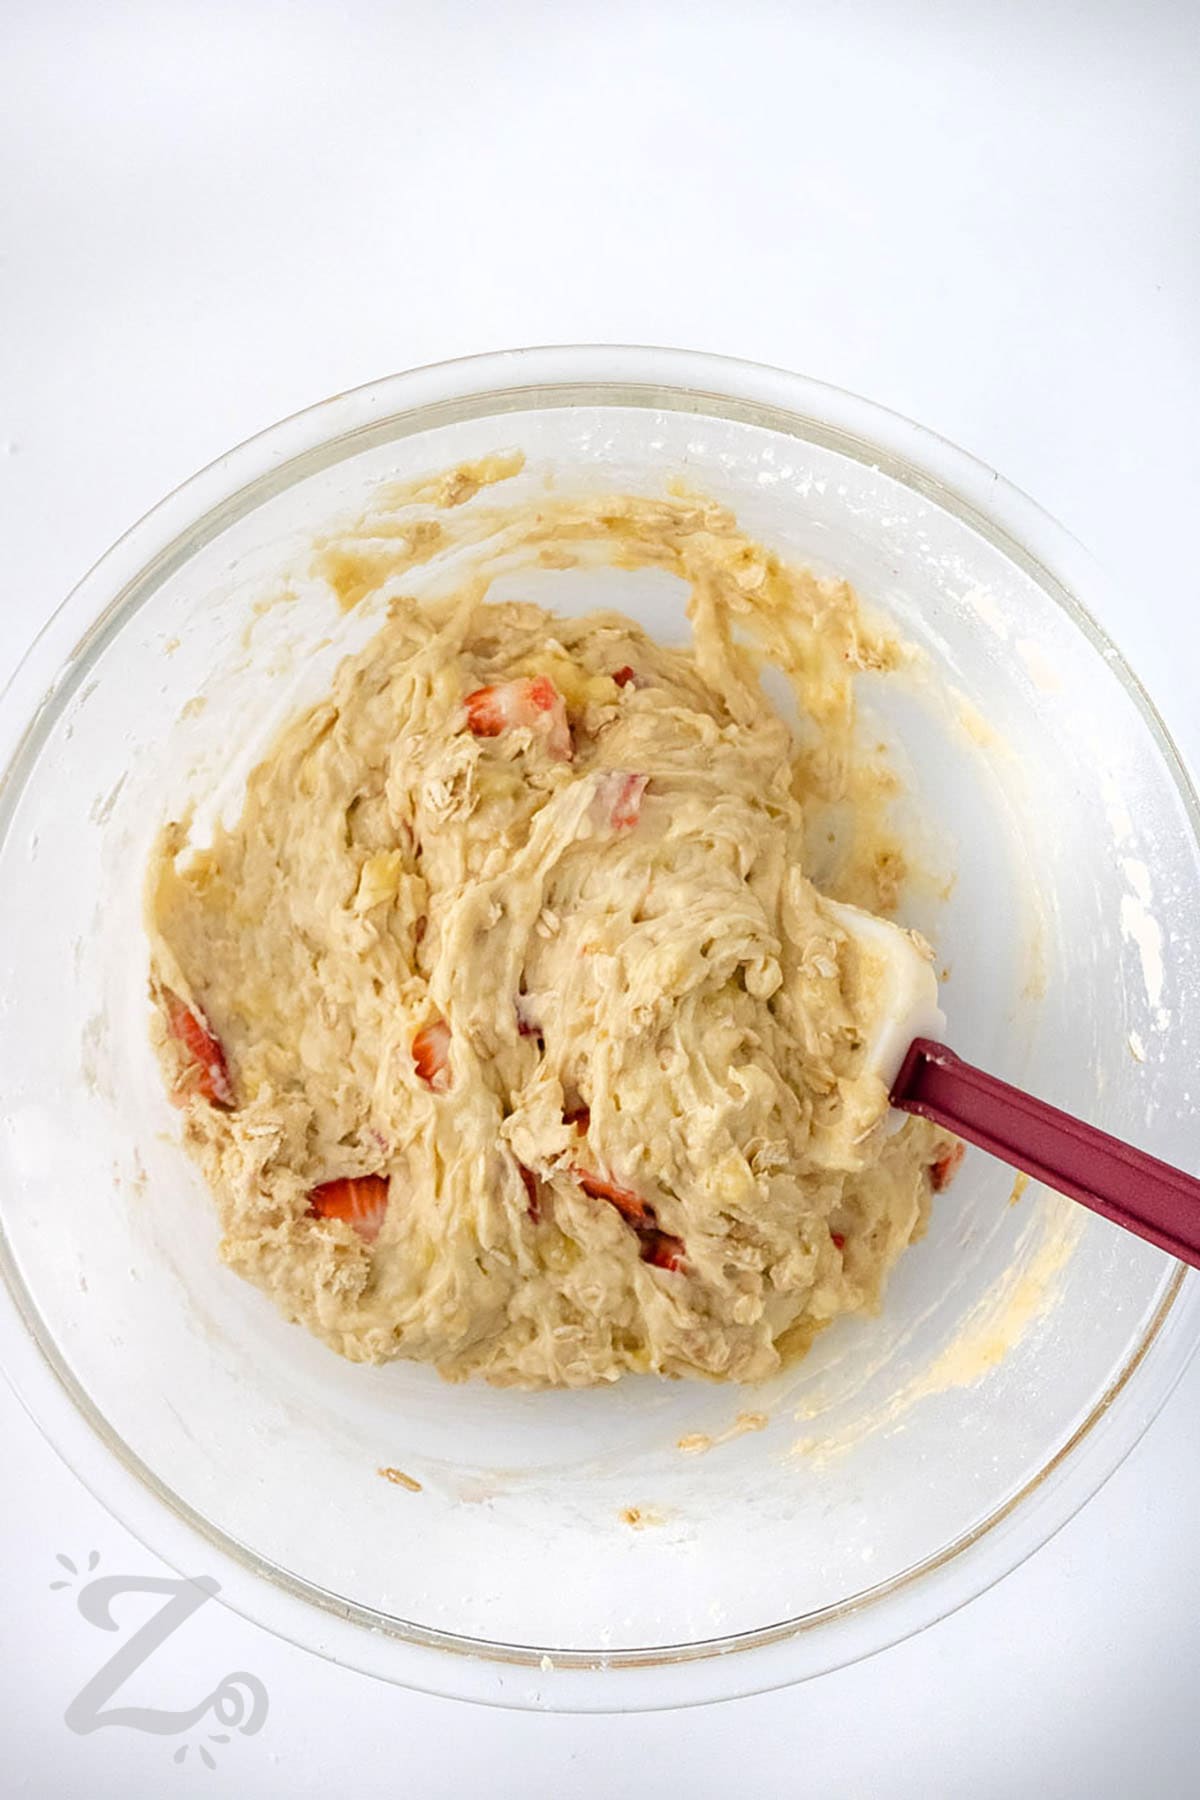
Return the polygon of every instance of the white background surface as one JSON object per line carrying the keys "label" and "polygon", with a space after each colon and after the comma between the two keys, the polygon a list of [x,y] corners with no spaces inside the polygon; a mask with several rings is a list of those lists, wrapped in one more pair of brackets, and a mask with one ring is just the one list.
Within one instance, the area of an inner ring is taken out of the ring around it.
{"label": "white background surface", "polygon": [[[0,671],[5,673],[62,595],[125,526],[195,467],[286,412],[395,367],[529,341],[671,342],[782,363],[871,395],[958,440],[1035,494],[1106,562],[1126,597],[1107,624],[1153,692],[1194,768],[1199,765],[1197,499],[1200,483],[1200,22],[1190,0],[766,4],[394,0],[73,5],[7,0],[0,4]],[[150,1574],[156,1561],[97,1507],[0,1385],[0,1761],[5,1795],[147,1797],[171,1793],[608,1797],[664,1788],[699,1797],[801,1791],[863,1797],[1190,1796],[1200,1791],[1200,1367],[1195,1368],[1140,1448],[1087,1511],[1017,1574],[955,1618],[869,1663],[790,1692],[686,1714],[588,1720],[500,1714],[410,1695],[304,1656],[211,1603],[143,1677],[131,1701],[173,1706],[236,1666],[262,1675],[273,1707],[262,1735],[228,1746],[216,1771],[170,1765],[171,1742],[116,1728],[78,1738],[62,1724],[63,1708],[108,1648],[49,1584],[58,1550]]]}

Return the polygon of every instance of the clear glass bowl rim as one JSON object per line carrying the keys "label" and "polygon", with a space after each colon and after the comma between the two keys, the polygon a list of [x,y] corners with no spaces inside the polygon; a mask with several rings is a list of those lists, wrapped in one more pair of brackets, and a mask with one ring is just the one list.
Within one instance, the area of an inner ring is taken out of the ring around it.
{"label": "clear glass bowl rim", "polygon": [[[381,1615],[300,1581],[229,1538],[166,1488],[108,1427],[74,1377],[25,1291],[0,1220],[0,1367],[41,1432],[92,1494],[148,1548],[178,1571],[216,1570],[224,1604],[293,1643],[370,1674],[438,1695],[530,1709],[616,1711],[698,1704],[783,1686],[869,1656],[945,1617],[1009,1573],[1063,1526],[1121,1463],[1166,1401],[1200,1340],[1200,1279],[1177,1264],[1157,1312],[1085,1422],[1018,1494],[970,1534],[888,1583],[830,1608],[735,1637],[614,1654],[529,1648],[458,1636]],[[399,373],[331,397],[258,433],[177,487],[108,550],[55,612],[0,695],[0,838],[45,735],[114,631],[170,574],[227,526],[282,489],[362,449],[460,419],[565,405],[638,406],[742,420],[839,451],[891,475],[979,532],[1036,582],[1113,670],[1142,717],[1200,844],[1200,805],[1171,736],[1144,688],[1078,596],[1103,594],[1107,584],[1082,545],[1030,498],[949,441],[868,400],[808,377],[710,353],[649,347],[547,346],[460,358]]]}

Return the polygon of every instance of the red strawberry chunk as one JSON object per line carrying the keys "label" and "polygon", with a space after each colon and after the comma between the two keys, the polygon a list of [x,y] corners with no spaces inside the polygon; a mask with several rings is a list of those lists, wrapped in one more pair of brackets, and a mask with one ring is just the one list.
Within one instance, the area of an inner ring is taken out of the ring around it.
{"label": "red strawberry chunk", "polygon": [[552,713],[563,703],[556,687],[548,676],[542,675],[530,680],[527,685],[528,702],[537,711]]}
{"label": "red strawberry chunk", "polygon": [[831,1239],[834,1246],[838,1251],[843,1251],[846,1241],[845,1235],[836,1231],[831,1231]]}
{"label": "red strawberry chunk", "polygon": [[519,723],[513,690],[516,684],[484,686],[467,695],[464,700],[469,728],[475,736],[494,737]]}
{"label": "red strawberry chunk", "polygon": [[679,1271],[685,1264],[685,1248],[682,1239],[657,1229],[640,1234],[642,1260],[658,1268],[670,1271]]}
{"label": "red strawberry chunk", "polygon": [[641,683],[634,669],[628,664],[613,672],[612,679],[619,688],[628,685],[640,686]]}
{"label": "red strawberry chunk", "polygon": [[685,1248],[682,1240],[660,1229],[654,1208],[634,1192],[582,1168],[575,1167],[572,1171],[582,1188],[590,1197],[604,1200],[613,1205],[637,1234],[642,1260],[661,1269],[677,1271],[685,1267]]}
{"label": "red strawberry chunk", "polygon": [[419,1029],[412,1040],[412,1055],[418,1077],[436,1092],[447,1092],[451,1084],[451,1073],[449,1063],[449,1049],[451,1038],[451,1029],[444,1019],[435,1018]]}
{"label": "red strawberry chunk", "polygon": [[309,1193],[309,1216],[326,1220],[339,1220],[352,1226],[366,1243],[375,1243],[386,1215],[390,1178],[373,1174],[357,1177],[337,1178],[314,1187]]}
{"label": "red strawberry chunk", "polygon": [[563,1117],[565,1124],[574,1126],[582,1134],[586,1134],[590,1127],[590,1109],[585,1103],[581,1103],[564,1112]]}
{"label": "red strawberry chunk", "polygon": [[584,1169],[576,1168],[573,1172],[586,1194],[593,1198],[602,1199],[613,1205],[628,1222],[638,1228],[653,1229],[656,1225],[656,1218],[652,1208],[634,1192]]}
{"label": "red strawberry chunk", "polygon": [[190,1007],[171,990],[163,990],[169,1035],[183,1048],[189,1063],[177,1084],[176,1097],[182,1100],[196,1093],[211,1105],[223,1109],[232,1109],[235,1105],[235,1097],[226,1059],[221,1043],[212,1031],[202,1013]]}
{"label": "red strawberry chunk", "polygon": [[642,799],[648,785],[647,775],[620,770],[608,770],[598,775],[593,805],[597,816],[615,830],[629,829],[636,825],[640,816]]}
{"label": "red strawberry chunk", "polygon": [[931,1185],[934,1192],[941,1192],[946,1188],[954,1177],[965,1156],[965,1145],[959,1142],[942,1157],[932,1164],[929,1169]]}
{"label": "red strawberry chunk", "polygon": [[548,676],[538,676],[533,678],[522,678],[483,687],[464,697],[469,729],[478,737],[497,737],[508,729],[527,728],[543,742],[549,757],[564,762],[572,757],[572,743],[564,699]]}

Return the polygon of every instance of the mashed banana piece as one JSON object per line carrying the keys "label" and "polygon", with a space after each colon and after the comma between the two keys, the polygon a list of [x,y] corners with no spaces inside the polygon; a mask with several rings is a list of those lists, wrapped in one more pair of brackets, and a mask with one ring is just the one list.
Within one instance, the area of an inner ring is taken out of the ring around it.
{"label": "mashed banana piece", "polygon": [[[166,826],[149,869],[148,907],[158,1044],[222,1219],[224,1259],[341,1354],[360,1362],[415,1357],[449,1376],[528,1386],[586,1386],[635,1370],[749,1381],[768,1375],[838,1314],[876,1307],[888,1268],[923,1225],[934,1170],[953,1141],[918,1119],[887,1131],[885,1089],[861,1064],[864,1008],[853,950],[806,875],[806,830],[821,807],[860,796],[848,739],[854,671],[887,666],[894,653],[864,630],[848,588],[788,568],[742,536],[730,516],[705,501],[557,501],[502,521],[503,551],[562,566],[577,557],[671,570],[690,584],[693,645],[663,648],[618,613],[558,618],[529,603],[489,603],[481,577],[433,605],[395,597],[374,640],[339,669],[330,697],[288,725],[250,779],[240,820],[200,849],[188,844],[188,819]],[[766,701],[757,674],[768,658],[793,679],[803,719],[795,735]],[[862,900],[864,872],[894,880],[894,851],[859,839],[840,897]]]}

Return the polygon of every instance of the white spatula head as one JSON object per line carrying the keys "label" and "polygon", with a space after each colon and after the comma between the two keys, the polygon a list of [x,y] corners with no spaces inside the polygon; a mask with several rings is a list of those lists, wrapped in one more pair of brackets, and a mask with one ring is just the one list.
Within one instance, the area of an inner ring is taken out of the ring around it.
{"label": "white spatula head", "polygon": [[945,1033],[945,1017],[938,1003],[938,987],[930,948],[919,935],[851,905],[825,900],[822,906],[851,941],[858,964],[855,974],[866,1023],[864,1073],[874,1073],[890,1092],[909,1046],[916,1036],[940,1040]]}

